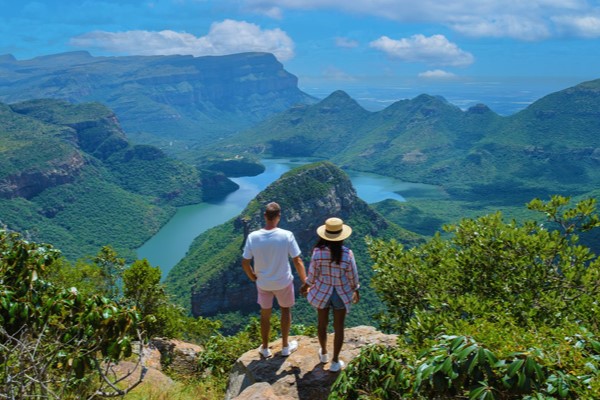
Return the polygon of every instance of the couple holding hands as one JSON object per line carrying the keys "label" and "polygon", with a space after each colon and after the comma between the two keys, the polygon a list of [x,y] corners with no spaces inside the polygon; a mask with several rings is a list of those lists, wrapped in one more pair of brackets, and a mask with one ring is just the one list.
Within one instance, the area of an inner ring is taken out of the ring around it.
{"label": "couple holding hands", "polygon": [[264,215],[265,221],[264,227],[249,234],[244,247],[242,263],[242,267],[249,278],[256,283],[261,314],[261,335],[262,343],[259,349],[260,355],[267,358],[272,355],[268,345],[270,330],[270,320],[274,297],[276,298],[281,310],[282,356],[287,356],[298,348],[297,341],[288,341],[291,319],[291,308],[295,303],[293,278],[289,262],[291,257],[302,284],[300,292],[317,311],[318,318],[319,362],[326,363],[330,360],[327,348],[327,332],[330,310],[333,310],[334,343],[333,354],[329,371],[334,372],[340,371],[346,365],[339,358],[344,339],[345,316],[350,310],[352,304],[359,301],[359,282],[356,264],[352,251],[342,243],[351,235],[352,229],[339,218],[330,218],[315,231],[320,238],[313,249],[307,277],[299,247],[292,232],[278,227],[281,216],[281,208],[276,202],[270,202],[266,207]]}

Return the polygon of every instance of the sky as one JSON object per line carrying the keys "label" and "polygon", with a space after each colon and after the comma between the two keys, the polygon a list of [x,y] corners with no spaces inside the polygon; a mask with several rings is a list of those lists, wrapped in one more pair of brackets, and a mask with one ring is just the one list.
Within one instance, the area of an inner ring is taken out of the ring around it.
{"label": "sky", "polygon": [[63,52],[85,50],[96,56],[106,56],[190,54],[196,56],[229,54],[250,51],[272,52],[289,72],[297,76],[302,90],[321,99],[337,89],[345,90],[367,108],[378,109],[404,98],[411,98],[423,93],[442,96],[463,108],[482,102],[501,114],[511,114],[549,93],[600,77],[600,1],[570,0],[211,0],[67,0],[45,1],[0,0],[0,55],[11,54],[19,60]]}

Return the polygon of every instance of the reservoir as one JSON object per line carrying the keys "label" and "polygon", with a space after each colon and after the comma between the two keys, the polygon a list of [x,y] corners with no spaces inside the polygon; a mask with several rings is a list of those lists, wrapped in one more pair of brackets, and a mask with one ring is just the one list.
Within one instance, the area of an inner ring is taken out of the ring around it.
{"label": "reservoir", "polygon": [[[285,159],[265,159],[261,161],[266,169],[262,174],[250,177],[229,178],[241,187],[218,202],[197,204],[178,208],[176,213],[156,234],[137,250],[138,259],[146,258],[152,266],[161,268],[163,279],[174,265],[184,257],[192,241],[201,233],[213,227],[221,224],[238,215],[256,195],[286,172],[296,167],[311,162],[304,159],[295,160]],[[412,194],[412,198],[435,198],[440,196],[440,189],[436,186],[405,182],[392,178],[374,174],[354,171],[345,171],[350,178],[358,196],[368,203],[374,203],[388,199],[394,199],[400,201],[407,201],[400,193],[404,192]]]}

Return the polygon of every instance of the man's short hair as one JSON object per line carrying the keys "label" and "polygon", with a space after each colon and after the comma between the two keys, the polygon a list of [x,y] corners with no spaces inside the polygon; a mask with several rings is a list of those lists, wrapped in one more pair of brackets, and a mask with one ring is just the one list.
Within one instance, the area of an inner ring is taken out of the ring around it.
{"label": "man's short hair", "polygon": [[270,202],[270,203],[266,205],[265,213],[265,217],[269,220],[273,220],[277,217],[280,216],[281,210],[281,208],[278,203],[274,202]]}

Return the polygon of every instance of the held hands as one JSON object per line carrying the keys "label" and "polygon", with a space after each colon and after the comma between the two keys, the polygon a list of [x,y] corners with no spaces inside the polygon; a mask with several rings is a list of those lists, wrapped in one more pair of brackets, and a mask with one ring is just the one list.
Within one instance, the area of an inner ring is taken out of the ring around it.
{"label": "held hands", "polygon": [[304,283],[300,288],[300,294],[304,297],[306,297],[308,293],[309,289],[310,291],[310,286],[306,283]]}

